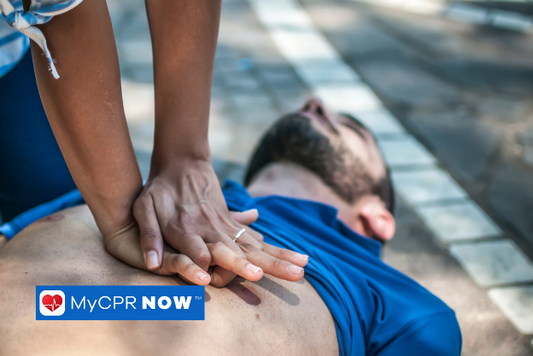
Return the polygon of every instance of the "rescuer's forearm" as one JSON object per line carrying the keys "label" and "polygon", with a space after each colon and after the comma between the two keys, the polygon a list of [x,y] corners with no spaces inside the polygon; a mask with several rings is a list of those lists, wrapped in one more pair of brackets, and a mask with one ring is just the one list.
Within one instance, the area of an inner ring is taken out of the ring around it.
{"label": "rescuer's forearm", "polygon": [[195,159],[209,159],[210,155],[207,135],[208,128],[211,84],[220,17],[221,0],[183,0],[177,1],[155,0],[146,0],[146,4],[151,33],[154,57],[154,73],[156,116],[155,143],[152,167],[173,162],[175,158],[185,156]]}
{"label": "rescuer's forearm", "polygon": [[127,128],[122,100],[118,59],[112,26],[105,0],[86,0],[69,12],[55,17],[50,22],[40,26],[56,63],[60,79],[54,79],[48,70],[48,64],[39,47],[32,43],[34,65],[41,99],[52,128],[73,178],[90,208],[102,233],[106,235],[112,234],[133,221],[132,204],[142,187],[142,180]]}

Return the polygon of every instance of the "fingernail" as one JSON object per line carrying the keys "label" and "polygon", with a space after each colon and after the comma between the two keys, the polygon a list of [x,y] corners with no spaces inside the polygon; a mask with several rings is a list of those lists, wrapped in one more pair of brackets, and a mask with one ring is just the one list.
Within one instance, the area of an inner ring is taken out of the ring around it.
{"label": "fingernail", "polygon": [[299,275],[300,275],[303,270],[303,268],[293,265],[289,265],[288,268],[289,271],[294,274]]}
{"label": "fingernail", "polygon": [[199,272],[199,273],[196,274],[197,278],[202,281],[204,281],[208,276],[207,274]]}
{"label": "fingernail", "polygon": [[157,252],[153,250],[146,252],[146,263],[148,268],[150,269],[157,268],[159,265]]}
{"label": "fingernail", "polygon": [[258,267],[254,265],[250,264],[249,265],[248,263],[247,268],[255,274],[256,274],[262,271],[261,268]]}
{"label": "fingernail", "polygon": [[297,253],[295,255],[298,260],[302,262],[300,263],[307,263],[308,261],[308,256],[306,255],[301,254]]}

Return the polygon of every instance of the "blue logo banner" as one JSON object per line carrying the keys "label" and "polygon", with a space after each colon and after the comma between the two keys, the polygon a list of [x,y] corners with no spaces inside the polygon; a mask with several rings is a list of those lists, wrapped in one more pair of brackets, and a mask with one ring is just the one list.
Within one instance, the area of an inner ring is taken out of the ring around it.
{"label": "blue logo banner", "polygon": [[36,286],[36,320],[205,320],[205,286]]}

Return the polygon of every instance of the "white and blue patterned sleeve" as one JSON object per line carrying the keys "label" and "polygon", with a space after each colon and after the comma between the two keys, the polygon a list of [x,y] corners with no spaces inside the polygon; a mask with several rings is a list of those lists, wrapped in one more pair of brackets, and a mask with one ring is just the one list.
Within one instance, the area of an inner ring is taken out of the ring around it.
{"label": "white and blue patterned sleeve", "polygon": [[22,58],[28,49],[29,47],[29,39],[20,32],[8,26],[6,22],[0,20],[0,78],[10,71]]}
{"label": "white and blue patterned sleeve", "polygon": [[[43,24],[51,20],[54,16],[62,14],[72,9],[83,1],[81,0],[31,0],[30,10],[24,13],[22,0],[0,0],[0,77],[7,73],[22,57],[29,47],[29,42],[28,38],[32,39],[43,51],[49,63],[51,73],[57,80],[59,77],[53,59],[48,49],[46,40],[43,33],[34,25]],[[11,27],[5,26],[6,23]]]}

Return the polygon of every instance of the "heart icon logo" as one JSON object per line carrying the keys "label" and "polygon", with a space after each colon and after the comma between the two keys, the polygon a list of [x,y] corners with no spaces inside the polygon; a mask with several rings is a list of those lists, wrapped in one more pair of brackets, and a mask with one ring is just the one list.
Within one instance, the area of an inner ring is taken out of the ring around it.
{"label": "heart icon logo", "polygon": [[56,295],[52,296],[49,294],[42,296],[42,304],[48,309],[53,312],[61,306],[63,302],[63,298],[59,295]]}

